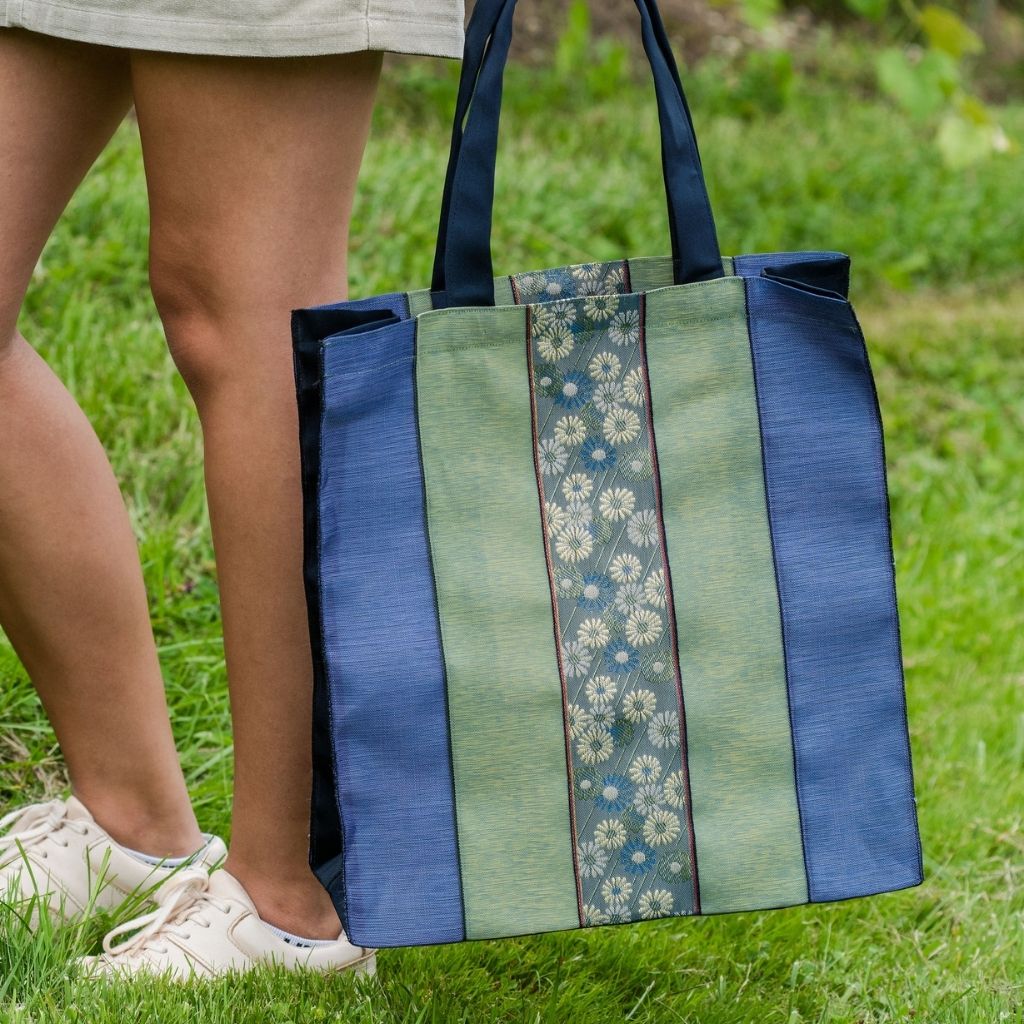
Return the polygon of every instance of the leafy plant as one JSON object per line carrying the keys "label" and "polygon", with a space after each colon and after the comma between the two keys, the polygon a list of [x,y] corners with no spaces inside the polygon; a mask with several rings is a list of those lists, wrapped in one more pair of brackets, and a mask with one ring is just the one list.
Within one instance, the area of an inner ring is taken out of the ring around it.
{"label": "leafy plant", "polygon": [[[985,43],[957,11],[931,2],[919,7],[915,0],[843,0],[852,14],[876,23],[895,15],[900,21],[901,40],[881,50],[876,59],[877,79],[882,90],[916,119],[934,125],[936,143],[946,164],[959,170],[1013,147],[1013,143],[988,106],[969,89],[968,76],[970,62],[985,53]],[[782,0],[734,0],[748,22],[755,27],[764,27],[782,10]]]}

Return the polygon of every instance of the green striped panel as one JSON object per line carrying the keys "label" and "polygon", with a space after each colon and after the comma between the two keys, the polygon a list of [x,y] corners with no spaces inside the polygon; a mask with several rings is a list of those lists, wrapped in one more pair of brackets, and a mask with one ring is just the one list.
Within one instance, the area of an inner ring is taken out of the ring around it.
{"label": "green striped panel", "polygon": [[668,549],[678,620],[678,641],[686,717],[701,911],[707,914],[803,903],[808,899],[795,780],[781,621],[766,500],[759,422],[742,280],[733,278],[650,293],[647,308],[647,344]]}
{"label": "green striped panel", "polygon": [[[671,257],[643,257],[628,260],[628,264],[632,291],[637,292],[648,292],[673,285],[673,262]],[[734,273],[734,259],[725,257],[722,264],[726,274],[731,277]]]}
{"label": "green striped panel", "polygon": [[580,927],[570,819],[562,688],[555,645],[554,623],[535,468],[526,339],[526,309],[514,308],[442,310],[419,317],[417,381],[430,536],[435,569],[448,683],[459,841],[468,938],[500,936]]}

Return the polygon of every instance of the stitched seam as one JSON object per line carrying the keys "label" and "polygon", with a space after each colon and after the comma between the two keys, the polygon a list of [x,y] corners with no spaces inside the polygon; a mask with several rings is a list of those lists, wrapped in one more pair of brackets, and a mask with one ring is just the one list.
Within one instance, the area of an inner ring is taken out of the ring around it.
{"label": "stitched seam", "polygon": [[880,483],[879,498],[885,508],[888,547],[892,567],[891,590],[895,619],[893,633],[890,638],[895,650],[900,676],[900,700],[905,741],[906,761],[910,787],[910,807],[915,825],[919,877],[924,878],[923,848],[917,816],[916,792],[907,700],[905,671],[903,659],[894,546],[893,541],[891,508],[888,489],[888,474],[884,425],[879,396],[870,363],[870,357],[862,327],[852,304],[848,302],[847,307],[855,329],[863,369],[870,384],[875,414],[875,424],[880,442],[881,454],[878,479]]}
{"label": "stitched seam", "polygon": [[373,23],[396,24],[428,28],[436,28],[447,23],[440,19],[436,21],[396,18],[360,16],[324,21],[287,22],[281,25],[272,24],[173,18],[157,18],[134,14],[124,15],[84,8],[70,3],[56,3],[51,0],[31,0],[31,7],[44,7],[63,12],[69,11],[103,21],[119,21],[142,22],[158,25],[215,26],[228,26],[234,29],[262,29],[273,35],[286,28],[326,28]]}
{"label": "stitched seam", "polygon": [[[434,350],[438,352],[473,351],[480,349],[505,347],[515,343],[512,339],[504,339],[499,341],[482,343],[476,343],[461,345],[442,342],[434,346]],[[679,320],[680,326],[685,327],[703,324],[715,323],[724,320],[731,319],[734,314],[724,313],[713,317],[688,319],[684,317]],[[550,303],[531,303],[527,308],[547,305]],[[819,325],[821,321],[808,318],[808,322]],[[508,309],[524,307],[509,306]],[[639,293],[646,297],[646,293]],[[613,297],[621,297],[617,295]]]}
{"label": "stitched seam", "polygon": [[647,406],[647,417],[650,436],[655,496],[666,585],[667,617],[670,625],[672,656],[679,712],[681,760],[686,782],[687,813],[694,905],[694,914],[701,915],[700,889],[694,825],[685,704],[682,682],[682,674],[678,648],[678,628],[676,606],[668,550],[667,531],[664,515],[660,470],[654,422],[652,390],[646,340],[647,305],[645,295],[640,296],[641,319],[639,349],[643,367]]}
{"label": "stitched seam", "polygon": [[448,731],[448,755],[452,792],[452,810],[455,838],[456,861],[459,879],[459,891],[463,939],[468,938],[468,933],[463,868],[462,864],[454,763],[454,741],[451,723],[451,709],[449,689],[449,677],[445,652],[439,597],[428,506],[428,492],[426,484],[426,470],[423,456],[422,421],[420,415],[420,396],[416,342],[414,338],[413,376],[413,395],[417,444],[423,499],[423,525],[433,593],[438,647],[444,683],[445,712]]}
{"label": "stitched seam", "polygon": [[568,714],[568,696],[562,654],[560,620],[549,537],[545,491],[538,453],[538,421],[534,373],[532,321],[532,308],[526,306],[526,339],[531,411],[531,437],[534,465],[538,491],[543,542],[552,608],[555,649],[562,695],[563,727],[567,771],[568,797],[573,864],[580,928],[586,927],[578,855],[578,839],[575,804],[574,773]]}
{"label": "stitched seam", "polygon": [[[315,512],[316,521],[317,567],[317,598],[320,611],[318,615],[319,649],[317,655],[321,660],[326,686],[330,722],[336,721],[336,706],[333,693],[332,678],[323,617],[324,600],[321,567],[323,563],[323,532],[320,526],[320,496],[324,489],[324,477],[323,441],[326,410],[325,390],[323,386],[325,355],[324,346],[318,345],[318,354],[321,385],[319,389],[320,414],[317,441],[317,496]],[[338,780],[338,750],[333,729],[330,729],[330,742],[332,757],[331,767],[334,780],[334,796],[339,818],[341,854],[341,868],[335,878],[341,877],[342,883],[340,890],[346,927],[351,919],[348,898],[347,871],[348,847],[341,790]]]}
{"label": "stitched seam", "polygon": [[764,483],[765,503],[778,605],[780,636],[787,696],[787,707],[793,763],[794,781],[801,838],[802,853],[808,893],[808,902],[812,902],[813,886],[812,875],[808,853],[808,843],[801,781],[800,758],[796,741],[796,726],[793,708],[789,653],[787,641],[787,629],[786,602],[779,567],[775,534],[773,503],[771,496],[766,445],[762,417],[762,407],[759,384],[758,361],[753,336],[753,323],[749,298],[749,281],[745,279],[744,296],[748,341],[751,357],[751,369],[758,420],[758,431],[761,450],[761,463]]}

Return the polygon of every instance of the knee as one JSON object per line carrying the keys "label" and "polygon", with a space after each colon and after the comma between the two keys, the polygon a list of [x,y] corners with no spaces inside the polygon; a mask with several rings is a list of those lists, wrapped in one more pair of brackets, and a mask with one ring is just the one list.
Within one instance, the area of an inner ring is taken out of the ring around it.
{"label": "knee", "polygon": [[153,298],[162,323],[167,345],[175,365],[194,397],[210,389],[225,370],[226,356],[224,338],[226,316],[211,282],[198,267],[169,256],[152,254],[150,268],[150,282]]}

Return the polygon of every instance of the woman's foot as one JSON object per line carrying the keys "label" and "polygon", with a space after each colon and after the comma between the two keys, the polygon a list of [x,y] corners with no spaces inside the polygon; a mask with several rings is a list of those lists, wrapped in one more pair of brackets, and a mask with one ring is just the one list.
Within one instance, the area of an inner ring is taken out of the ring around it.
{"label": "woman's foot", "polygon": [[328,972],[350,970],[365,974],[375,973],[375,951],[350,944],[343,934],[331,940],[308,940],[282,932],[262,921],[248,893],[228,871],[221,869],[209,874],[200,870],[183,871],[156,893],[157,909],[113,930],[104,940],[104,954],[80,960],[86,973],[93,976],[129,976],[141,973],[163,975],[179,980],[210,977],[271,965]]}
{"label": "woman's foot", "polygon": [[224,861],[227,852],[224,843],[216,836],[206,836],[206,843],[188,858],[157,859],[132,850],[115,841],[76,797],[21,807],[0,819],[0,899],[34,903],[29,920],[35,923],[43,906],[55,920],[69,921],[95,911],[113,911],[134,899],[141,905],[152,899],[158,889],[178,872],[190,866],[207,872]]}

